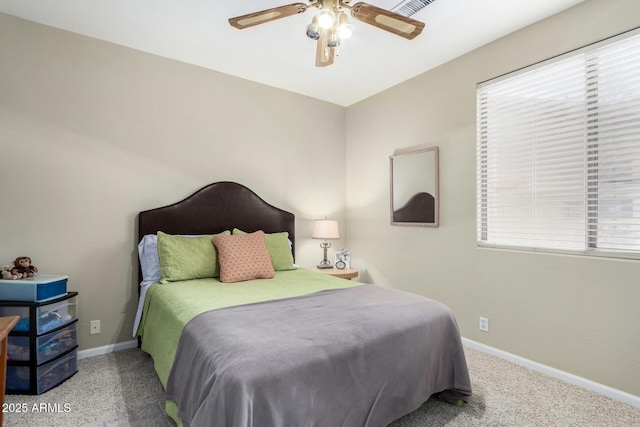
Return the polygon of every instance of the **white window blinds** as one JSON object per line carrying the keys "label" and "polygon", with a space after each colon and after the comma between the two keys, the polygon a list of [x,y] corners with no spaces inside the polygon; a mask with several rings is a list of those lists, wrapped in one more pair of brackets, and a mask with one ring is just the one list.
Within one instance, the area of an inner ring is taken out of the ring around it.
{"label": "white window blinds", "polygon": [[636,30],[478,85],[477,207],[479,244],[483,246],[504,247],[640,258],[640,31]]}

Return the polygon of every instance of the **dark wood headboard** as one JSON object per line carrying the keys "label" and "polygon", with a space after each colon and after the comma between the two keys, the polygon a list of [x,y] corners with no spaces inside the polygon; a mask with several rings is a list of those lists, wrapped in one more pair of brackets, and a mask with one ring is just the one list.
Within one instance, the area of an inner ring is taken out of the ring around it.
{"label": "dark wood headboard", "polygon": [[[183,200],[170,205],[140,212],[138,216],[138,243],[146,234],[155,234],[160,231],[170,234],[214,234],[235,228],[248,232],[262,230],[267,233],[288,231],[292,245],[292,252],[295,257],[295,218],[294,214],[275,207],[266,202],[251,190],[243,185],[233,182],[218,182],[209,185],[197,191]],[[142,275],[139,270],[139,282]]]}

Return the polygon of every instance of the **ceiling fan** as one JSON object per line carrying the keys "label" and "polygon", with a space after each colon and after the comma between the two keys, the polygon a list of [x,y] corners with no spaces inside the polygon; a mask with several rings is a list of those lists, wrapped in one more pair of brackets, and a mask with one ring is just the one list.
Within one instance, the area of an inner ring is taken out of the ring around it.
{"label": "ceiling fan", "polygon": [[418,36],[426,25],[421,22],[375,6],[362,2],[351,5],[351,0],[310,0],[309,4],[301,3],[294,3],[236,17],[229,19],[230,25],[238,29],[242,29],[269,22],[290,16],[303,13],[312,8],[320,9],[318,13],[307,27],[306,36],[317,41],[315,66],[322,67],[327,66],[333,63],[337,48],[341,41],[351,36],[352,30],[348,20],[347,11],[350,11],[352,17],[357,20],[387,31],[410,40]]}

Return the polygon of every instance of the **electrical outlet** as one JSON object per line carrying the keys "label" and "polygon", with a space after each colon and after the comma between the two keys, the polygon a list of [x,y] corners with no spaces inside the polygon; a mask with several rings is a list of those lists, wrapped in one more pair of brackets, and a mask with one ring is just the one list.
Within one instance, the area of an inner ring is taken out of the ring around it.
{"label": "electrical outlet", "polygon": [[479,320],[479,329],[482,331],[488,332],[489,330],[489,319],[484,317],[480,317]]}
{"label": "electrical outlet", "polygon": [[100,320],[93,320],[91,321],[90,322],[90,334],[99,334],[101,330],[100,324]]}

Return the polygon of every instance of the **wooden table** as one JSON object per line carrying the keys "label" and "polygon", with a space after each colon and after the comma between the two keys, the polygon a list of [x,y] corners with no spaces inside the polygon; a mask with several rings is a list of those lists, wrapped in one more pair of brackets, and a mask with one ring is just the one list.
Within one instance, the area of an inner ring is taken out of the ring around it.
{"label": "wooden table", "polygon": [[[20,318],[19,316],[8,316],[6,317],[0,317],[0,359],[1,357],[0,366],[0,406],[3,406],[4,402],[6,383],[7,348],[8,335]],[[2,426],[3,418],[3,413],[0,409],[0,426]]]}
{"label": "wooden table", "polygon": [[357,269],[352,268],[338,269],[336,268],[322,269],[315,268],[311,270],[321,273],[326,274],[337,277],[347,279],[351,279],[357,277],[359,273]]}

